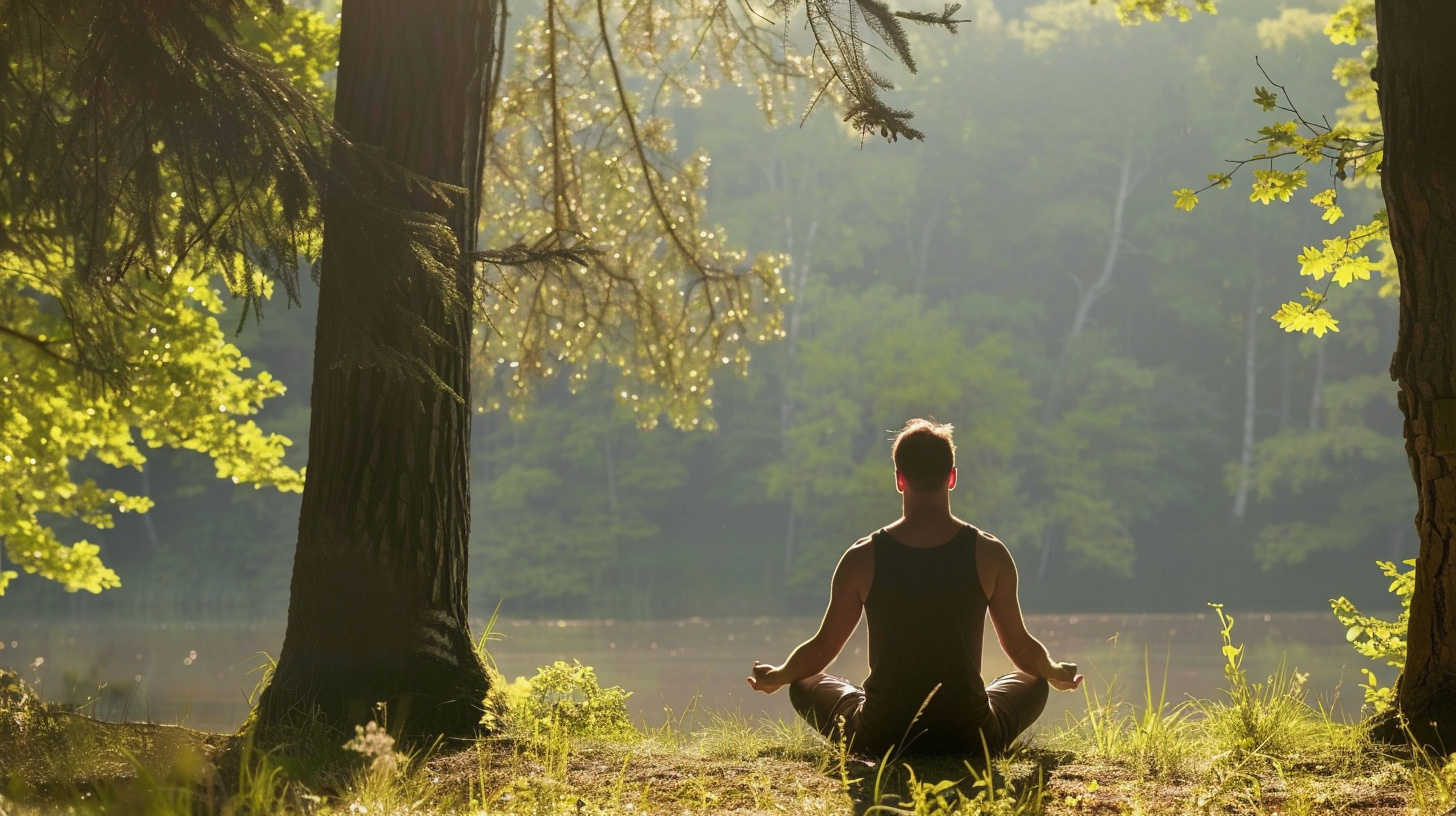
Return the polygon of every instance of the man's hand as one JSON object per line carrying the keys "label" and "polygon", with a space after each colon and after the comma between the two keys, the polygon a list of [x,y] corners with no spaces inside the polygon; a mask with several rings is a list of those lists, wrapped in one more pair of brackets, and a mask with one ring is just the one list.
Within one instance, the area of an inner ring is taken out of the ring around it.
{"label": "man's hand", "polygon": [[1062,691],[1072,691],[1078,688],[1084,679],[1084,675],[1078,673],[1078,666],[1074,663],[1052,663],[1052,671],[1046,679],[1052,687]]}
{"label": "man's hand", "polygon": [[746,680],[752,689],[769,694],[775,692],[787,684],[777,681],[779,668],[755,661],[752,667],[751,674]]}

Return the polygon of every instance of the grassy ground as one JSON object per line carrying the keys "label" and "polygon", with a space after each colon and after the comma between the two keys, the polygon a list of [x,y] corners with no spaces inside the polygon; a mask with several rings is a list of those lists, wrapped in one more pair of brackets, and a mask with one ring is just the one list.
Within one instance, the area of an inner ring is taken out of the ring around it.
{"label": "grassy ground", "polygon": [[630,726],[620,690],[600,689],[587,668],[558,663],[529,682],[502,685],[504,715],[495,737],[412,754],[396,749],[384,730],[362,731],[350,738],[313,728],[271,754],[254,750],[241,738],[157,725],[104,723],[42,705],[14,675],[0,675],[0,815],[13,816],[47,813],[250,814],[673,814],[849,814],[947,816],[954,814],[1446,814],[1456,803],[1456,762],[1373,744],[1360,727],[1334,721],[1304,699],[1303,678],[1291,670],[1253,683],[1239,671],[1237,647],[1231,647],[1228,692],[1217,701],[1163,701],[1153,677],[1140,678],[1134,701],[1116,687],[1088,687],[1086,715],[1079,721],[1046,726],[1010,756],[984,770],[952,756],[876,763],[854,759],[797,724],[707,715],[692,729],[670,725],[646,731]]}

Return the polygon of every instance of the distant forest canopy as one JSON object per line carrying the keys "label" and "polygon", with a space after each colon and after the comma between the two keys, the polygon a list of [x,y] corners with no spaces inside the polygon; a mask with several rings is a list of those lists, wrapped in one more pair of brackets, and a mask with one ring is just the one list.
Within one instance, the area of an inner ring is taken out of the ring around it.
{"label": "distant forest canopy", "polygon": [[[702,146],[710,156],[708,215],[749,251],[789,253],[783,340],[755,349],[747,378],[719,375],[711,408],[714,431],[642,430],[607,372],[570,392],[564,383],[547,383],[517,422],[503,409],[476,414],[472,610],[518,617],[810,614],[821,610],[830,572],[847,544],[897,516],[887,438],[908,416],[929,415],[956,424],[961,481],[952,499],[957,514],[1004,539],[1018,557],[1027,611],[1201,611],[1206,600],[1270,609],[1323,609],[1334,594],[1379,605],[1383,588],[1372,562],[1414,556],[1414,502],[1388,368],[1396,324],[1395,303],[1362,286],[1336,292],[1341,331],[1319,339],[1283,333],[1269,316],[1302,286],[1295,259],[1303,246],[1343,233],[1308,204],[1264,208],[1236,192],[1209,196],[1194,217],[1174,212],[1172,192],[1220,171],[1266,120],[1252,100],[1261,65],[1309,111],[1334,112],[1345,104],[1329,68],[1353,49],[1334,46],[1319,31],[1329,2],[1271,21],[1266,3],[1229,2],[1186,23],[1122,28],[1106,4],[968,2],[960,35],[913,31],[921,72],[898,83],[926,143],[859,142],[827,107],[798,127],[765,128],[751,98],[727,88],[672,114],[681,151]],[[23,575],[0,603],[7,613],[282,617],[296,530],[298,495],[238,488],[213,478],[213,464],[195,453],[156,450],[143,471],[103,474],[156,507],[91,536],[124,585],[93,597]],[[302,309],[273,308],[235,340],[253,362],[289,387],[262,412],[259,425],[295,440],[287,462],[305,462],[314,291],[304,288]],[[1376,209],[1378,193],[1353,190],[1344,209]],[[508,400],[494,381],[475,396],[482,406]]]}

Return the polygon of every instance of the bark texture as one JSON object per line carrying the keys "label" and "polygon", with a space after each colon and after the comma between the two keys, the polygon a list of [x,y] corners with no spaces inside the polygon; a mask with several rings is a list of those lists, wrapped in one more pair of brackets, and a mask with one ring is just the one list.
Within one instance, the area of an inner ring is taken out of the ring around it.
{"label": "bark texture", "polygon": [[[489,680],[473,646],[467,618],[467,552],[469,536],[469,370],[472,288],[470,265],[460,258],[475,248],[481,157],[498,19],[495,0],[348,0],[343,11],[335,122],[350,139],[413,173],[461,188],[441,199],[389,172],[375,178],[389,206],[444,217],[454,235],[422,262],[399,231],[369,222],[370,209],[345,195],[325,195],[325,226],[307,470],[284,645],[270,685],[260,701],[257,723],[265,734],[271,726],[313,717],[343,729],[379,717],[373,709],[383,702],[391,731],[413,736],[468,735],[478,731]],[[418,369],[404,374],[379,360],[413,360]],[[348,162],[338,161],[347,181]]]}
{"label": "bark texture", "polygon": [[1456,537],[1456,4],[1446,0],[1383,0],[1376,4],[1380,103],[1385,138],[1382,183],[1401,283],[1399,341],[1390,372],[1398,383],[1408,457],[1418,494],[1417,531],[1420,543],[1410,621],[1407,663],[1398,686],[1399,706],[1417,740],[1444,750],[1456,750],[1456,552],[1453,548]]}

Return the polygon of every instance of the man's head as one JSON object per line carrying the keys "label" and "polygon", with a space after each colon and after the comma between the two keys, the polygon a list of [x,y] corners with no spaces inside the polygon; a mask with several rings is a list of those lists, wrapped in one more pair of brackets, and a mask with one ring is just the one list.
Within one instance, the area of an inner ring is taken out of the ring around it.
{"label": "man's head", "polygon": [[892,454],[897,476],[897,485],[901,491],[908,489],[925,492],[954,487],[955,464],[954,459],[955,446],[952,438],[953,426],[917,417],[909,421],[895,436],[892,447]]}

